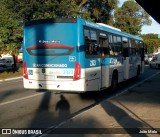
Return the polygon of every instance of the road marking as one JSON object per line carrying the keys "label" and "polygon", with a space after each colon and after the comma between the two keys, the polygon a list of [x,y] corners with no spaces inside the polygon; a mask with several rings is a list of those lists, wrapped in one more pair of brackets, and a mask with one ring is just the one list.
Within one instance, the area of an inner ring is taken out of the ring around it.
{"label": "road marking", "polygon": [[22,76],[20,77],[10,78],[2,80],[0,80],[0,82],[10,81],[18,79],[22,79],[23,77]]}
{"label": "road marking", "polygon": [[[33,97],[38,96],[42,94],[45,94],[43,93],[39,93],[34,95],[33,95],[21,98],[17,99],[16,99],[2,103],[0,103],[0,106],[6,105],[12,103],[23,100],[28,99]],[[46,93],[46,92],[45,91],[45,93]]]}

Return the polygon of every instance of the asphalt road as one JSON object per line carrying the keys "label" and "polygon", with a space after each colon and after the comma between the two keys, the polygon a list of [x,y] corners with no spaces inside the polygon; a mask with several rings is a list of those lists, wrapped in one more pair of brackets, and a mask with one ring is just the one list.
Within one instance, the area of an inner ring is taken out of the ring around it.
{"label": "asphalt road", "polygon": [[123,91],[134,84],[139,82],[158,72],[160,70],[154,69],[150,69],[147,65],[145,68],[145,73],[138,79],[133,79],[127,82],[122,83],[119,87],[119,91],[116,92],[118,93],[111,93],[110,94],[109,89],[99,93],[95,92],[86,93],[80,94],[63,93],[61,94],[50,91],[44,91],[28,90],[23,88],[23,83],[22,79],[15,80],[11,81],[0,82],[0,128],[43,128],[56,127],[56,125],[92,107],[100,102],[105,99],[114,96],[114,95]]}

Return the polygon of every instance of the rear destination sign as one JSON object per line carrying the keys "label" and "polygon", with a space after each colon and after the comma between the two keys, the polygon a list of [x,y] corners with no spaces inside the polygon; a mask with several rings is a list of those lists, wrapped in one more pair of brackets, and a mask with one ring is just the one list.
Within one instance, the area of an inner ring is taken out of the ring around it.
{"label": "rear destination sign", "polygon": [[57,67],[57,68],[61,67],[66,68],[67,66],[67,64],[35,64],[34,62],[33,67]]}

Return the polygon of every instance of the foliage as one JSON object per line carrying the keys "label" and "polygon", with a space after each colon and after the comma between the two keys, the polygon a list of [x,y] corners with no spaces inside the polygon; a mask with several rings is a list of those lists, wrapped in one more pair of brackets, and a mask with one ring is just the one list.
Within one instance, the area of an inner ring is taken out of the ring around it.
{"label": "foliage", "polygon": [[140,36],[144,39],[158,39],[158,34],[148,33],[150,34],[143,34]]}
{"label": "foliage", "polygon": [[[81,7],[82,11],[85,10],[83,11],[87,10],[91,15],[90,14],[91,19],[95,22],[99,22],[109,24],[111,25],[113,22],[113,20],[112,13],[115,8],[117,8],[118,2],[118,0],[82,0],[79,5]],[[79,1],[81,0],[77,0],[77,2]]]}
{"label": "foliage", "polygon": [[49,18],[62,17],[67,17],[72,16],[76,17],[78,16],[84,19],[91,20],[97,22],[101,22],[106,23],[112,19],[111,12],[117,7],[118,1],[119,0],[22,0],[5,0],[7,4],[9,9],[13,9],[13,12],[18,14],[19,18],[24,21],[29,21],[35,19]]}
{"label": "foliage", "polygon": [[14,14],[15,13],[18,13],[18,17],[22,20],[25,21],[29,21],[35,19],[51,18],[60,17],[64,17],[75,16],[79,15],[79,9],[80,9],[78,5],[76,5],[76,1],[74,0],[22,0],[8,0],[6,1],[9,9],[13,9]]}
{"label": "foliage", "polygon": [[32,20],[37,19],[51,18],[62,17],[76,17],[78,16],[84,19],[85,19],[97,22],[101,22],[110,24],[113,22],[111,12],[112,14],[113,9],[117,7],[118,1],[119,0],[0,0],[0,18],[1,22],[0,27],[0,51],[4,51],[14,53],[21,47],[22,39],[22,32],[23,22]]}
{"label": "foliage", "polygon": [[127,0],[129,1],[124,2],[122,6],[122,7],[116,9],[114,14],[115,18],[115,21],[114,26],[121,29],[123,31],[133,34],[137,35],[140,34],[142,26],[145,25],[150,25],[151,23],[151,19],[150,21],[149,16],[135,1],[131,0]]}
{"label": "foliage", "polygon": [[[80,17],[91,21],[105,23],[115,27],[119,28],[123,31],[136,35],[140,34],[142,26],[145,25],[150,25],[151,21],[148,14],[137,4],[133,0],[125,1],[121,8],[117,8],[118,0],[0,0],[0,21],[1,19],[0,28],[0,51],[5,52],[10,52],[11,54],[16,53],[21,46],[22,42],[22,38],[23,22],[32,20],[37,19],[51,18],[64,17]],[[158,38],[157,34],[146,34],[141,36],[144,40],[145,47],[147,48],[147,53],[153,53],[160,45],[160,41]],[[114,21],[113,18],[113,10],[115,10],[114,15]]]}
{"label": "foliage", "polygon": [[151,53],[156,52],[159,47],[160,49],[160,39],[158,39],[158,34],[144,34],[140,36],[144,39],[144,44],[147,49],[146,53]]}
{"label": "foliage", "polygon": [[15,19],[14,15],[7,7],[6,9],[6,5],[2,2],[4,1],[0,1],[0,21],[1,19],[0,28],[0,50],[4,52],[16,53],[18,49],[19,47],[20,49],[21,43],[22,27],[21,28],[20,23],[19,21]]}

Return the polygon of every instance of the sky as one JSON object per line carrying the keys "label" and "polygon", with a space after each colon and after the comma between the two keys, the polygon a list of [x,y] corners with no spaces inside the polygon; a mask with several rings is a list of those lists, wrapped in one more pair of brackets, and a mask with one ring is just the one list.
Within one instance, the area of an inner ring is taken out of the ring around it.
{"label": "sky", "polygon": [[[146,25],[142,27],[142,29],[141,33],[144,34],[152,33],[156,34],[160,34],[160,24],[157,22],[151,17],[150,17],[152,21],[152,24],[150,25]],[[124,2],[128,0],[119,0],[119,5],[120,7],[123,3]]]}

